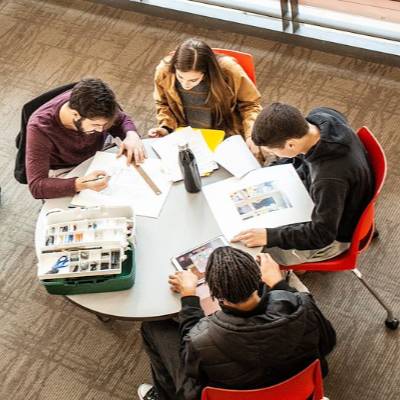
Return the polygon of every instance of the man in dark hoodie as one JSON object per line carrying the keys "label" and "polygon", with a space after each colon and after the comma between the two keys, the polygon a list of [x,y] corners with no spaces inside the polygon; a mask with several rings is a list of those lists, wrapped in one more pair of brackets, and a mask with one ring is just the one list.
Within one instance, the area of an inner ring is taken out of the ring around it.
{"label": "man in dark hoodie", "polygon": [[252,139],[256,145],[263,146],[269,151],[279,157],[286,157],[295,159],[294,164],[308,191],[315,205],[310,222],[294,224],[275,228],[259,229],[251,229],[241,232],[233,238],[233,242],[242,242],[249,247],[265,246],[263,250],[269,253],[280,265],[290,265],[320,261],[335,257],[349,248],[352,236],[359,218],[373,195],[374,180],[363,145],[342,114],[332,109],[322,107],[312,110],[305,119],[298,109],[287,104],[275,103],[262,111],[255,122],[252,133]]}
{"label": "man in dark hoodie", "polygon": [[325,319],[309,293],[299,293],[283,279],[279,266],[267,253],[257,255],[258,265],[251,255],[240,250],[227,246],[215,249],[208,260],[205,276],[211,295],[220,301],[221,310],[205,318],[196,291],[198,277],[188,270],[170,277],[171,288],[181,295],[182,308],[179,314],[179,324],[173,320],[143,322],[142,333],[146,351],[150,359],[154,385],[143,384],[138,388],[139,399],[144,400],[199,400],[202,388],[206,385],[234,389],[253,389],[276,384],[294,375],[319,357],[324,377],[328,373],[325,357],[336,344],[336,334],[329,321]]}

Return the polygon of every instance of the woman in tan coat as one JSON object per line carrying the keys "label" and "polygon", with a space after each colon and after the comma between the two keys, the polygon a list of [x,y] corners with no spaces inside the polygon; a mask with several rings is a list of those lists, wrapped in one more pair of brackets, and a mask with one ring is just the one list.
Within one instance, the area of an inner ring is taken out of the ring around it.
{"label": "woman in tan coat", "polygon": [[259,148],[252,143],[251,136],[252,127],[257,116],[261,110],[260,101],[260,94],[254,84],[236,60],[228,56],[214,54],[212,50],[205,42],[195,39],[188,39],[179,46],[174,53],[164,58],[156,68],[154,97],[156,105],[158,127],[149,130],[149,137],[159,137],[164,136],[181,126],[190,126],[194,128],[220,129],[226,131],[226,137],[235,134],[241,134],[255,155],[259,155]]}

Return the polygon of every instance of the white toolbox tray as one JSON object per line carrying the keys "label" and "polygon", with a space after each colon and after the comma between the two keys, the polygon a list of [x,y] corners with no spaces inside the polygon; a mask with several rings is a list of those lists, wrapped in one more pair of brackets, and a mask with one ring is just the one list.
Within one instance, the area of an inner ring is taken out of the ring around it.
{"label": "white toolbox tray", "polygon": [[126,259],[125,251],[130,243],[134,246],[135,230],[134,212],[130,206],[102,206],[89,208],[75,208],[71,210],[50,210],[47,215],[44,236],[40,247],[41,251],[38,262],[38,279],[76,278],[85,276],[106,275],[113,275],[121,273],[122,262]]}

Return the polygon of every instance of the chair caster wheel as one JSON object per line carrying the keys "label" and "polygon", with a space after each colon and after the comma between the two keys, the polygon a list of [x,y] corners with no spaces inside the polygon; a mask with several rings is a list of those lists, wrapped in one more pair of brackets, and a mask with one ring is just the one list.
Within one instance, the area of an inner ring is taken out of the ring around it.
{"label": "chair caster wheel", "polygon": [[376,228],[373,233],[372,240],[374,240],[378,238],[379,238],[380,235],[378,230]]}
{"label": "chair caster wheel", "polygon": [[113,318],[97,314],[96,315],[96,316],[100,321],[104,323],[108,323],[113,320]]}
{"label": "chair caster wheel", "polygon": [[386,319],[385,322],[386,327],[392,330],[396,330],[398,328],[399,324],[399,320],[395,318],[391,319]]}

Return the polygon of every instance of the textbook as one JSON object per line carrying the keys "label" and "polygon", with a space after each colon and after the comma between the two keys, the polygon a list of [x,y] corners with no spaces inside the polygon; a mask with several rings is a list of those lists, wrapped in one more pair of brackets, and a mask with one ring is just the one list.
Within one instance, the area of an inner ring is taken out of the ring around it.
{"label": "textbook", "polygon": [[206,198],[214,216],[224,236],[230,240],[242,230],[254,228],[271,228],[285,225],[310,221],[314,204],[308,192],[294,168],[291,164],[280,165],[255,169],[242,178],[233,177],[214,183],[203,186],[202,190]]}

